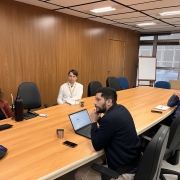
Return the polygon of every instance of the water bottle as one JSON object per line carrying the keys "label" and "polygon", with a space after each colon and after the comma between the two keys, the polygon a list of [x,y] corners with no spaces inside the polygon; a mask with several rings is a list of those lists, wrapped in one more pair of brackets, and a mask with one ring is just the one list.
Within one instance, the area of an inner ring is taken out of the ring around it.
{"label": "water bottle", "polygon": [[16,99],[14,105],[15,103],[15,120],[18,121],[22,121],[23,119],[23,101],[20,97],[19,95]]}

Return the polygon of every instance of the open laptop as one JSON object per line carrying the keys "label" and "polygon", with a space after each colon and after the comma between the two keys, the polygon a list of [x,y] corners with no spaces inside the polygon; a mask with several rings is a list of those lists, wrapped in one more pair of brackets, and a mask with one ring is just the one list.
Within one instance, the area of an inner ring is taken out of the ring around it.
{"label": "open laptop", "polygon": [[86,137],[89,138],[91,138],[91,127],[92,123],[90,119],[89,115],[86,109],[70,114],[69,115],[70,120],[74,129],[75,133]]}

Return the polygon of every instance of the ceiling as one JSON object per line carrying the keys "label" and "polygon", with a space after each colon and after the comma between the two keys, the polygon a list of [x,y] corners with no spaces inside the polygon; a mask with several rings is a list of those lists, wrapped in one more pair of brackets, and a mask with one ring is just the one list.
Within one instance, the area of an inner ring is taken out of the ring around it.
{"label": "ceiling", "polygon": [[[164,16],[160,16],[159,13],[172,11],[176,11],[180,10],[180,0],[15,0],[17,1],[37,6],[49,9],[55,11],[79,17],[112,25],[138,31],[142,34],[149,34],[155,33],[153,34],[163,33],[180,32],[180,14],[178,15]],[[114,8],[117,10],[107,12],[99,13],[94,13],[89,10],[100,8],[108,7],[109,6]],[[155,22],[157,25],[138,27],[137,24],[140,23],[145,23],[148,22]]]}

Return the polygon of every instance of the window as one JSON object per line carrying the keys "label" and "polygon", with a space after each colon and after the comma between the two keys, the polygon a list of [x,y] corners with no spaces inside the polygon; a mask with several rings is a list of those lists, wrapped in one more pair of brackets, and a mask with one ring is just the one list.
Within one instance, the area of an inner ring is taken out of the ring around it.
{"label": "window", "polygon": [[172,45],[170,46],[157,46],[157,56],[156,54],[157,62],[156,79],[158,81],[162,80],[166,81],[173,80],[177,80],[179,75],[178,74],[180,66],[180,46],[176,46]]}
{"label": "window", "polygon": [[[178,44],[180,44],[180,33],[174,33],[176,34],[164,35],[160,35],[159,34],[157,43],[162,44],[162,39],[165,45],[158,45],[157,48],[156,56],[157,60],[156,79],[156,81],[160,81],[161,80],[165,81],[174,80],[178,80],[180,76],[180,45],[177,45]],[[142,45],[140,45],[139,52],[139,56],[152,56],[153,47],[154,46],[149,43],[152,43],[154,40],[154,36],[144,36],[140,38],[141,42]],[[147,82],[145,82],[141,84],[147,84]],[[171,45],[173,44],[177,44],[175,45]]]}
{"label": "window", "polygon": [[154,40],[154,36],[142,36],[141,35],[140,40]]}
{"label": "window", "polygon": [[145,46],[141,45],[139,49],[139,56],[152,56],[152,52],[153,46]]}
{"label": "window", "polygon": [[158,40],[163,40],[176,39],[180,39],[180,33],[176,33],[178,34],[174,34],[162,36],[158,36]]}
{"label": "window", "polygon": [[162,81],[177,80],[178,78],[178,70],[170,70],[156,69],[156,81]]}

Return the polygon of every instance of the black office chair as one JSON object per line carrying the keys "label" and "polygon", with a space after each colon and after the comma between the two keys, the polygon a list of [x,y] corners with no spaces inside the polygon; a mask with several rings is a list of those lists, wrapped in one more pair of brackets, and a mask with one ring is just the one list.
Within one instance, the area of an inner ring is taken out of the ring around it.
{"label": "black office chair", "polygon": [[128,81],[126,77],[119,77],[118,79],[121,89],[129,89],[129,85]]}
{"label": "black office chair", "polygon": [[102,87],[102,84],[98,81],[91,81],[88,85],[88,97],[92,96],[96,96],[95,95],[96,90]]}
{"label": "black office chair", "polygon": [[171,89],[171,86],[169,82],[165,81],[157,81],[154,86],[154,87],[167,89]]}
{"label": "black office chair", "polygon": [[[168,141],[167,146],[167,148],[163,159],[165,160],[172,165],[177,165],[179,163],[180,153],[180,116],[178,116],[178,117],[174,119],[170,127],[170,132]],[[160,177],[161,180],[166,180],[166,177],[165,179],[164,174],[169,174],[176,175],[178,176],[178,180],[180,180],[180,172],[178,172],[171,170],[162,168],[161,170]]]}
{"label": "black office chair", "polygon": [[[162,125],[158,131],[149,143],[147,147],[144,152],[138,167],[137,171],[135,175],[134,180],[158,180],[161,168],[162,160],[166,149],[169,133],[169,127]],[[112,178],[113,178],[117,179],[119,176],[120,175],[116,172],[103,166],[93,163],[91,167],[92,168],[97,171],[101,173],[101,176],[102,180],[109,180]]]}
{"label": "black office chair", "polygon": [[115,77],[108,77],[106,80],[106,87],[110,87],[116,90],[117,91],[122,90],[122,88],[120,86],[118,79]]}
{"label": "black office chair", "polygon": [[39,115],[34,112],[30,110],[32,109],[36,109],[41,107],[41,100],[39,90],[36,84],[32,82],[25,82],[21,84],[20,84],[18,88],[17,95],[18,96],[20,96],[23,101],[24,110],[25,109],[27,109],[28,110],[26,114],[24,114],[24,118],[27,119],[28,119],[38,116],[36,115]]}

